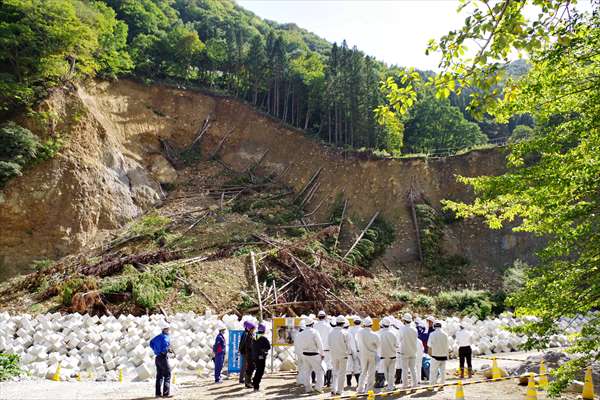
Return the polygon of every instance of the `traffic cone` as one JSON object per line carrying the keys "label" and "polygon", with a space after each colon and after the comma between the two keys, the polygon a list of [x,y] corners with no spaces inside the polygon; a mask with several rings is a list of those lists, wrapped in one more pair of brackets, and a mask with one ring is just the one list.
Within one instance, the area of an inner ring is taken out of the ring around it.
{"label": "traffic cone", "polygon": [[79,372],[76,374],[76,379],[79,383],[81,380],[81,376]]}
{"label": "traffic cone", "polygon": [[57,365],[57,367],[52,379],[54,381],[60,381],[61,364],[60,360]]}
{"label": "traffic cone", "polygon": [[548,378],[547,371],[545,365],[544,360],[541,360],[540,362],[539,377],[539,381],[538,385],[540,390],[546,390],[548,386]]}
{"label": "traffic cone", "polygon": [[582,398],[585,400],[593,400],[594,398],[594,390],[592,376],[592,368],[590,365],[586,370],[584,382],[584,385],[582,393]]}
{"label": "traffic cone", "polygon": [[172,379],[172,384],[176,384],[176,375],[174,371],[173,370]]}
{"label": "traffic cone", "polygon": [[464,393],[462,381],[459,380],[457,384],[455,395],[455,400],[464,400]]}
{"label": "traffic cone", "polygon": [[495,356],[492,359],[492,378],[493,380],[500,379],[501,377],[501,373]]}
{"label": "traffic cone", "polygon": [[537,400],[537,393],[534,378],[534,374],[530,372],[529,377],[527,389],[526,400]]}
{"label": "traffic cone", "polygon": [[123,383],[123,368],[120,368],[119,371],[119,382],[122,383]]}

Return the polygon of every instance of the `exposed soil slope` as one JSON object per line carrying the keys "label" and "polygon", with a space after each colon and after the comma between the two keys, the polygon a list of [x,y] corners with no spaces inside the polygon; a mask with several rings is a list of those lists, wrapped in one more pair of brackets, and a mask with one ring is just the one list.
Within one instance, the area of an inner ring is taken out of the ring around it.
{"label": "exposed soil slope", "polygon": [[[160,139],[168,139],[173,145],[183,148],[193,141],[206,118],[211,117],[211,125],[202,141],[202,154],[211,154],[226,136],[218,155],[229,166],[240,171],[248,169],[264,155],[256,174],[285,172],[279,179],[296,190],[300,190],[318,168],[322,168],[319,188],[305,208],[310,211],[323,204],[314,214],[315,221],[323,221],[330,213],[336,196],[341,192],[349,201],[348,214],[359,227],[363,226],[377,210],[396,227],[397,239],[384,258],[392,266],[417,259],[416,241],[406,195],[411,183],[427,202],[438,209],[442,198],[467,199],[470,195],[465,187],[455,182],[455,175],[497,174],[503,170],[504,156],[500,150],[486,150],[440,160],[406,159],[398,160],[367,160],[344,155],[276,122],[235,100],[161,86],[146,86],[128,81],[91,83],[73,90],[66,89],[53,93],[41,107],[59,114],[61,123],[55,127],[68,142],[59,158],[35,167],[5,187],[0,198],[0,226],[4,227],[0,241],[0,274],[8,275],[37,259],[54,259],[95,245],[110,231],[120,227],[160,201],[165,196],[159,183],[172,183],[178,174],[162,156]],[[504,265],[517,258],[529,259],[534,241],[508,231],[490,231],[476,220],[447,225],[444,243],[449,252],[462,254],[478,265]],[[39,135],[45,135],[48,127],[30,124]]]}

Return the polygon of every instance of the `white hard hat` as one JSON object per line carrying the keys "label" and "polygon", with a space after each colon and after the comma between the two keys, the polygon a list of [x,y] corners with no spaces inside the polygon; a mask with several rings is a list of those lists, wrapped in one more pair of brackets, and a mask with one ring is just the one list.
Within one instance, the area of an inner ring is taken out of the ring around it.
{"label": "white hard hat", "polygon": [[347,322],[346,318],[343,316],[341,315],[336,318],[336,323],[339,324],[345,324],[343,323]]}
{"label": "white hard hat", "polygon": [[169,323],[165,321],[166,322],[162,322],[160,325],[161,330],[167,329],[171,328],[170,327]]}
{"label": "white hard hat", "polygon": [[370,317],[366,317],[362,322],[363,326],[367,327],[371,327],[373,323],[371,318]]}
{"label": "white hard hat", "polygon": [[405,313],[402,318],[404,322],[405,321],[408,322],[412,322],[412,315],[409,313]]}
{"label": "white hard hat", "polygon": [[223,322],[219,321],[217,324],[217,330],[222,331],[222,330],[226,330],[226,326]]}
{"label": "white hard hat", "polygon": [[434,317],[430,315],[431,316],[427,316],[426,321],[428,321],[435,322],[435,318]]}
{"label": "white hard hat", "polygon": [[327,315],[324,310],[320,310],[318,313],[319,318],[320,317],[325,316]]}
{"label": "white hard hat", "polygon": [[355,316],[353,317],[352,317],[354,325],[355,324],[360,324],[361,322],[361,317],[359,316]]}
{"label": "white hard hat", "polygon": [[389,327],[390,325],[390,319],[387,317],[386,317],[381,320],[381,325],[384,327]]}
{"label": "white hard hat", "polygon": [[311,318],[307,318],[303,321],[305,321],[305,326],[310,326],[314,325],[314,320]]}
{"label": "white hard hat", "polygon": [[435,326],[433,327],[440,327],[442,326],[442,322],[440,320],[436,320],[433,325]]}

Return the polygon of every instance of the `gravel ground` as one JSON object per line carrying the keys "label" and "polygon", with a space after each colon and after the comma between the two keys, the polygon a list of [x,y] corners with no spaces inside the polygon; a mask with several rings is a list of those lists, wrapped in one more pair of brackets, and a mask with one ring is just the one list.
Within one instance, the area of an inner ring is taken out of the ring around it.
{"label": "gravel ground", "polygon": [[[14,399],[31,400],[44,399],[67,400],[75,399],[104,400],[136,400],[153,399],[153,382],[93,382],[89,381],[55,382],[48,380],[24,380],[17,382],[5,382],[0,384],[0,399]],[[265,375],[261,392],[255,393],[237,384],[237,375],[233,375],[231,379],[225,379],[223,384],[215,384],[206,378],[199,378],[191,375],[185,376],[177,375],[177,383],[174,387],[173,393],[176,399],[260,399],[290,399],[303,398],[307,399],[330,398],[329,394],[314,396],[305,395],[302,388],[295,383],[295,373],[278,373],[271,375]],[[494,400],[525,399],[526,388],[518,385],[514,379],[505,381],[494,382],[464,386],[465,399],[485,399]],[[433,400],[446,400],[455,399],[455,387],[449,387],[442,391],[429,391],[420,389],[401,398],[425,398]],[[498,356],[500,367],[511,368],[518,366],[526,357],[536,353],[511,353]],[[454,371],[458,366],[457,360],[450,360],[448,367],[448,382],[452,382],[455,378],[450,376],[450,371]],[[483,359],[474,359],[474,366],[477,370],[484,364],[490,365],[491,361]],[[545,393],[539,392],[538,399],[546,399]],[[567,395],[562,399],[576,399],[574,395]],[[385,398],[395,398],[389,395]],[[502,359],[504,357],[512,360]]]}

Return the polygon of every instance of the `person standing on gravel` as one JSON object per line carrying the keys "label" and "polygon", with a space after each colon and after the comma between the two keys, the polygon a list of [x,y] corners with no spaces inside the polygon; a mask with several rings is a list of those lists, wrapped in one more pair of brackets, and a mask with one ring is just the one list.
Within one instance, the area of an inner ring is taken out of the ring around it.
{"label": "person standing on gravel", "polygon": [[324,353],[321,338],[319,334],[314,327],[314,321],[309,318],[305,321],[306,329],[297,336],[295,345],[298,346],[303,358],[302,362],[305,376],[302,380],[304,384],[306,393],[312,392],[311,373],[315,372],[315,390],[321,393],[324,382],[324,370],[323,365]]}
{"label": "person standing on gravel", "polygon": [[471,347],[473,340],[473,335],[471,331],[465,329],[461,323],[459,331],[456,334],[456,340],[459,347],[458,351],[459,357],[460,375],[461,379],[464,379],[465,371],[465,359],[467,364],[468,370],[468,378],[472,378],[472,351]]}
{"label": "person standing on gravel", "polygon": [[412,321],[412,317],[410,313],[405,313],[402,318],[404,324],[399,331],[400,333],[402,357],[402,379],[403,387],[406,388],[409,386],[408,379],[409,371],[411,378],[411,385],[413,388],[417,386],[417,382],[420,380],[417,374],[416,362],[417,358],[417,343],[418,339],[417,334],[417,330],[411,325]]}
{"label": "person standing on gravel", "polygon": [[357,339],[361,368],[361,372],[357,389],[357,392],[362,394],[373,389],[375,384],[375,378],[377,355],[379,344],[379,337],[376,333],[372,331],[372,325],[373,323],[370,317],[366,317],[363,322],[363,328],[358,332]]}
{"label": "person standing on gravel", "polygon": [[224,335],[226,328],[225,324],[223,322],[219,322],[217,326],[218,332],[219,332],[216,338],[213,346],[213,350],[215,369],[214,371],[215,383],[222,383],[221,378],[221,372],[224,364],[226,344]]}
{"label": "person standing on gravel", "polygon": [[357,335],[361,328],[360,326],[362,322],[360,316],[354,316],[353,319],[353,326],[349,329],[349,333],[352,343],[353,352],[348,364],[347,377],[347,386],[351,387],[352,375],[354,373],[357,385],[358,383],[361,370],[358,347],[357,339]]}
{"label": "person standing on gravel", "polygon": [[255,393],[260,390],[260,384],[265,370],[267,355],[271,347],[269,340],[265,335],[266,327],[264,324],[259,324],[257,330],[257,338],[252,343],[252,359],[256,370],[253,378],[252,385]]}
{"label": "person standing on gravel", "polygon": [[254,365],[251,358],[253,335],[254,337],[255,324],[250,321],[244,321],[244,332],[241,337],[238,349],[241,359],[240,377],[239,382],[244,383],[247,388],[252,388],[251,382],[251,378],[254,371]]}
{"label": "person standing on gravel", "polygon": [[394,390],[395,380],[395,369],[397,353],[396,355],[398,344],[398,338],[394,331],[390,329],[391,322],[390,318],[386,317],[381,320],[382,329],[379,333],[379,337],[381,342],[380,347],[382,367],[383,368],[384,378],[387,383],[387,390],[390,391]]}
{"label": "person standing on gravel", "polygon": [[[445,375],[446,361],[448,360],[449,350],[449,343],[447,334],[441,329],[442,325],[440,321],[436,321],[433,326],[436,329],[429,335],[428,344],[428,351],[431,357],[432,357],[430,371],[430,385],[436,385],[439,377],[442,385],[445,383]],[[443,390],[443,386],[442,388],[439,390]]]}
{"label": "person standing on gravel", "polygon": [[163,323],[161,327],[162,332],[151,340],[149,344],[155,355],[155,363],[157,370],[155,388],[155,397],[172,397],[170,394],[170,389],[171,369],[169,365],[167,354],[170,350],[170,338],[169,334],[170,328],[167,323]]}
{"label": "person standing on gravel", "polygon": [[330,348],[332,363],[332,375],[331,392],[333,396],[342,394],[344,390],[344,385],[347,363],[348,358],[351,352],[351,348],[349,334],[347,330],[343,329],[347,322],[346,318],[342,316],[338,316],[336,320],[336,326],[331,332],[328,337],[328,347]]}
{"label": "person standing on gravel", "polygon": [[329,334],[333,329],[328,320],[327,315],[324,310],[318,311],[318,317],[319,321],[315,325],[315,330],[319,333],[323,347],[324,355],[324,359],[326,367],[326,371],[324,381],[324,386],[330,386],[331,382],[332,368],[331,360],[331,356],[328,344],[328,338]]}

